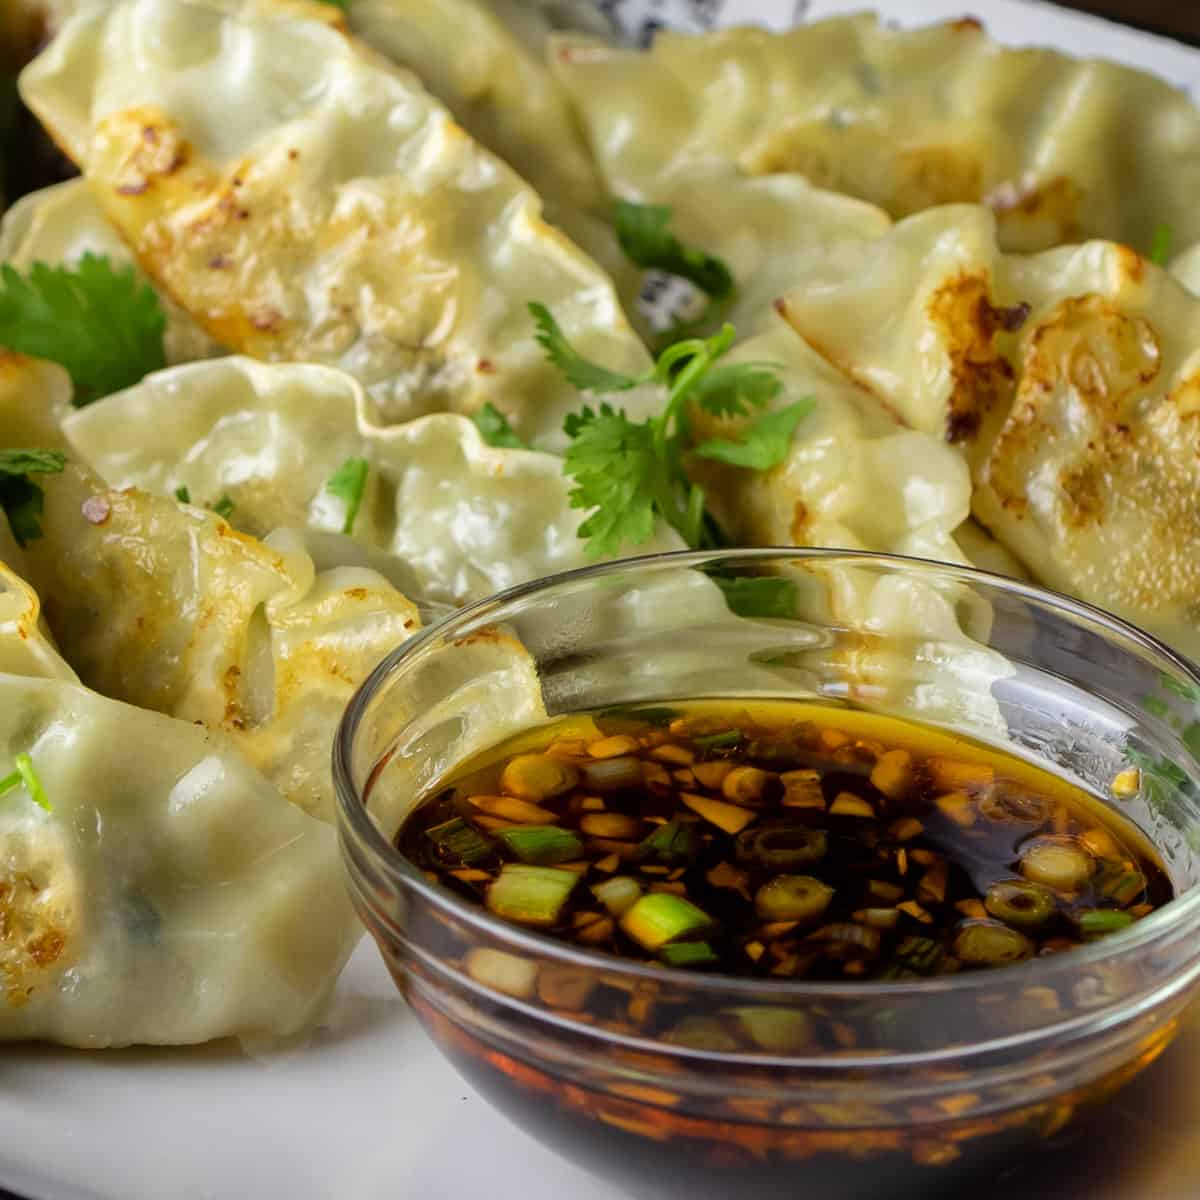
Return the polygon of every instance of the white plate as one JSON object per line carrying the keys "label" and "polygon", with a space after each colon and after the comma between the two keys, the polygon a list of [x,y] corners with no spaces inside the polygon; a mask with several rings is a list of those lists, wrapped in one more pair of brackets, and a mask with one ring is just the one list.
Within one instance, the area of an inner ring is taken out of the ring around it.
{"label": "white plate", "polygon": [[[341,980],[328,1022],[307,1045],[264,1061],[245,1057],[229,1044],[171,1052],[143,1050],[90,1055],[47,1047],[0,1049],[0,1184],[39,1200],[399,1200],[619,1200],[619,1193],[570,1166],[507,1124],[439,1058],[403,1006],[372,945],[363,943]],[[1185,1200],[1200,1196],[1200,1019],[1197,1015],[1167,1055],[1121,1095],[1084,1155],[1025,1165],[1018,1178],[997,1180],[996,1199]],[[1055,44],[1073,53],[1100,55],[1151,69],[1200,96],[1200,51],[1027,0],[884,0],[872,5],[909,24],[974,12],[1005,42]],[[778,27],[798,8],[793,0],[618,0],[617,12],[632,28],[647,14],[664,20],[718,12],[721,21],[764,20]],[[811,0],[809,17],[866,8],[871,0]]]}

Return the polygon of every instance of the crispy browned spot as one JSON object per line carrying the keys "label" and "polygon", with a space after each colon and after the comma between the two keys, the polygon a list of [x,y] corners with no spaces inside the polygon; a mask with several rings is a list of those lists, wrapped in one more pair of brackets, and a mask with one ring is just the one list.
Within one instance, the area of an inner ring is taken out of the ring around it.
{"label": "crispy browned spot", "polygon": [[1077,184],[1066,176],[1058,176],[1044,181],[1004,182],[991,189],[982,201],[996,212],[1000,242],[1006,249],[1031,251],[1058,244],[1083,240],[1084,233],[1081,218],[1084,196]]}
{"label": "crispy browned spot", "polygon": [[947,403],[945,435],[947,441],[958,443],[972,440],[990,413],[1007,411],[1012,396],[1014,374],[1010,364],[996,346],[996,336],[1011,323],[1010,310],[994,307],[990,301],[990,284],[986,275],[964,272],[937,289],[928,300],[927,311],[930,321],[941,333],[950,365],[952,387]]}
{"label": "crispy browned spot", "polygon": [[808,509],[802,501],[797,500],[794,505],[789,531],[793,545],[805,545],[809,519]]}
{"label": "crispy browned spot", "polygon": [[18,872],[0,880],[0,995],[9,1006],[18,1007],[28,1002],[47,970],[62,959],[69,943],[63,924],[70,916],[30,875]]}

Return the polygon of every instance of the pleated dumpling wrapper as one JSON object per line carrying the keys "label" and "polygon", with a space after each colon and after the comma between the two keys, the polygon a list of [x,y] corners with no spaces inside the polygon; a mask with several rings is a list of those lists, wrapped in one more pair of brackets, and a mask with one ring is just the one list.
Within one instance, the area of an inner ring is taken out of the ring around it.
{"label": "pleated dumpling wrapper", "polygon": [[[0,804],[0,1041],[42,1039],[88,1048],[146,1044],[188,1044],[237,1035],[291,1035],[315,1021],[360,932],[343,886],[335,830],[287,802],[224,735],[106,698],[80,685],[39,630],[36,595],[26,582],[0,561],[0,780],[10,776],[24,755],[41,790],[42,807],[25,783],[7,789]],[[2,616],[15,597],[25,612],[19,624]],[[0,514],[0,552],[12,552],[5,518]],[[43,639],[37,661],[28,654],[29,636]]]}
{"label": "pleated dumpling wrapper", "polygon": [[[75,267],[87,253],[106,258],[116,271],[136,265],[133,254],[103,214],[89,185],[79,178],[25,195],[6,213],[0,227],[0,261],[25,274],[38,262],[54,267]],[[163,347],[167,363],[176,364],[217,355],[222,350],[180,307],[160,292],[158,297],[168,315]]]}
{"label": "pleated dumpling wrapper", "polygon": [[[589,561],[576,531],[586,514],[571,507],[561,459],[548,453],[488,446],[469,419],[449,414],[431,415],[400,426],[382,428],[370,422],[370,403],[352,377],[325,367],[258,363],[245,358],[228,358],[156,373],[135,387],[69,415],[63,431],[77,454],[115,487],[135,486],[166,496],[184,485],[195,499],[228,496],[234,503],[231,522],[255,535],[283,525],[335,531],[346,527],[346,505],[329,491],[329,482],[344,462],[357,459],[366,465],[362,502],[352,528],[355,539],[394,556],[420,599],[458,604]],[[652,541],[638,548],[642,552],[683,548],[678,537],[661,523]],[[137,427],[137,439],[120,432]]]}
{"label": "pleated dumpling wrapper", "polygon": [[649,363],[604,271],[541,215],[540,198],[507,165],[470,138],[412,74],[391,64],[338,27],[341,16],[333,5],[250,0],[132,0],[80,11],[21,77],[21,95],[92,184],[104,214],[133,248],[144,270],[224,346],[265,360],[314,361],[342,366],[368,386],[379,421],[391,423],[438,411],[472,413],[491,400],[523,436],[555,438],[578,397],[543,356],[527,306],[533,299],[548,304],[579,351],[618,370],[639,374]]}
{"label": "pleated dumpling wrapper", "polygon": [[908,425],[954,444],[972,467],[974,515],[1041,582],[1123,616],[1193,656],[1200,650],[1200,301],[1170,275],[1122,244],[1093,242],[1025,257],[998,252],[993,215],[975,206],[949,206],[901,221],[885,238],[839,257],[782,298],[778,311],[825,360],[894,410]]}
{"label": "pleated dumpling wrapper", "polygon": [[893,29],[867,13],[809,23],[779,34],[747,26],[696,35],[661,32],[648,52],[567,36],[557,39],[552,61],[579,114],[610,190],[628,198],[653,197],[657,181],[688,164],[725,163],[752,175],[799,173],[817,185],[865,199],[900,217],[937,205],[958,202],[985,203],[997,213],[1001,243],[1008,250],[1035,250],[1090,237],[1111,238],[1148,251],[1159,226],[1171,225],[1181,245],[1200,239],[1200,114],[1185,94],[1151,75],[1109,62],[1078,60],[1047,49],[1009,49],[989,39],[979,22],[969,19],[913,30]]}

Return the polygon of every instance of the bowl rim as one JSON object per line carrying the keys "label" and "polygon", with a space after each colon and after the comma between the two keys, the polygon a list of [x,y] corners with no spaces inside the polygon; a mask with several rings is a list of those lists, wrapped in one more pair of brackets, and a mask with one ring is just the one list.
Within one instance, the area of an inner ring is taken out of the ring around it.
{"label": "bowl rim", "polygon": [[988,988],[1020,971],[1033,987],[1059,976],[1132,954],[1193,920],[1200,924],[1200,884],[1195,885],[1122,931],[1062,953],[1001,967],[914,980],[845,982],[768,979],[645,964],[616,955],[593,951],[504,921],[430,880],[385,838],[362,801],[351,771],[354,736],[367,707],[405,663],[451,630],[458,639],[500,618],[496,614],[513,603],[572,584],[640,571],[761,564],[782,559],[850,565],[861,564],[985,584],[1091,624],[1164,660],[1200,692],[1200,667],[1153,635],[1103,609],[1049,588],[979,568],[919,557],[877,552],[810,547],[771,546],[698,551],[686,550],[627,557],[563,571],[503,589],[435,621],[393,650],[366,678],[349,701],[336,732],[332,754],[337,826],[344,844],[367,853],[371,864],[398,891],[414,891],[430,904],[512,949],[577,967],[703,991],[715,991],[773,1002],[915,997]]}

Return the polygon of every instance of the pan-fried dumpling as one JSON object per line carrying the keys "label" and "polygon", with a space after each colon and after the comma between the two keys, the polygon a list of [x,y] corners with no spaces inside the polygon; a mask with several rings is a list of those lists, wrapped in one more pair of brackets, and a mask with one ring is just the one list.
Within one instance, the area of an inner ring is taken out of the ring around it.
{"label": "pan-fried dumpling", "polygon": [[223,738],[198,726],[108,700],[77,684],[65,663],[19,662],[24,627],[4,621],[5,597],[21,596],[36,609],[31,589],[0,561],[0,771],[28,753],[51,808],[44,810],[23,790],[8,793],[0,807],[0,1041],[43,1039],[88,1048],[144,1044],[189,1044],[232,1035],[293,1034],[315,1020],[359,933],[342,881],[335,830],[291,805]]}
{"label": "pan-fried dumpling", "polygon": [[420,626],[416,608],[377,572],[361,567],[341,567],[318,573],[302,548],[284,541],[280,548],[240,535],[213,512],[133,491],[111,491],[69,465],[64,475],[46,479],[43,536],[28,543],[24,552],[29,575],[45,598],[46,616],[61,648],[86,683],[104,694],[222,731],[296,805],[331,821],[333,801],[329,762],[334,731],[349,698],[373,667]]}
{"label": "pan-fried dumpling", "polygon": [[891,29],[869,14],[809,23],[782,34],[746,27],[696,35],[662,32],[646,53],[567,36],[556,41],[553,63],[584,124],[609,187],[620,194],[653,191],[653,181],[688,163],[733,163],[750,175],[800,172],[816,184],[876,203],[897,217],[952,202],[985,203],[998,215],[1001,243],[1009,250],[1034,250],[1091,237],[1111,238],[1148,251],[1157,227],[1168,223],[1185,245],[1200,238],[1200,115],[1185,95],[1154,76],[1104,61],[1080,61],[1046,49],[1009,50],[988,39],[978,22],[966,20],[915,30]]}
{"label": "pan-fried dumpling", "polygon": [[[622,297],[628,302],[636,298],[639,276],[617,246],[604,184],[570,109],[545,60],[545,42],[553,27],[543,7],[524,0],[348,0],[345,7],[350,30],[397,64],[414,72],[472,137],[503,159],[542,196],[547,219],[561,228],[616,278]],[[579,17],[591,14],[594,29],[596,10],[586,2],[579,6]]]}
{"label": "pan-fried dumpling", "polygon": [[54,644],[42,615],[40,601],[36,593],[13,569],[22,565],[22,556],[6,520],[0,518],[0,673],[39,678],[55,678],[76,681],[77,675],[62,658]]}
{"label": "pan-fried dumpling", "polygon": [[827,361],[879,397],[913,426],[957,443],[973,467],[975,516],[1041,581],[1143,625],[1186,653],[1200,655],[1200,375],[1200,301],[1176,280],[1122,244],[1095,242],[1031,256],[1003,256],[996,248],[991,214],[975,207],[953,206],[908,218],[882,239],[815,274],[784,298],[779,311]]}
{"label": "pan-fried dumpling", "polygon": [[[365,494],[353,535],[403,561],[421,598],[460,604],[511,585],[586,564],[577,529],[585,514],[570,508],[561,459],[546,453],[488,447],[468,419],[443,413],[384,430],[370,423],[363,391],[345,374],[318,366],[261,364],[245,358],[228,358],[157,373],[131,389],[71,414],[63,426],[72,448],[114,487],[137,486],[164,496],[185,485],[194,498],[231,497],[233,523],[256,535],[282,524],[328,530],[342,528],[347,512],[325,485],[347,458],[364,458],[369,464]],[[681,549],[677,538],[665,527],[643,550]]]}
{"label": "pan-fried dumpling", "polygon": [[[134,264],[135,258],[102,213],[87,183],[76,179],[25,196],[6,213],[0,228],[0,260],[25,273],[38,261],[53,266],[73,266],[86,252],[107,258],[117,270]],[[187,362],[221,353],[221,348],[175,303],[160,293],[160,299],[169,317],[164,343],[168,363]]]}
{"label": "pan-fried dumpling", "polygon": [[340,15],[331,5],[200,0],[135,0],[78,14],[20,78],[24,99],[89,178],[106,216],[133,247],[144,269],[222,344],[262,359],[315,361],[341,365],[369,386],[378,419],[389,424],[434,411],[473,412],[490,399],[525,436],[559,437],[564,413],[578,406],[578,396],[542,353],[526,306],[533,299],[548,304],[581,354],[632,374],[646,369],[647,356],[618,304],[611,281],[595,263],[542,218],[539,198],[511,169],[472,140],[416,80],[327,22]]}

